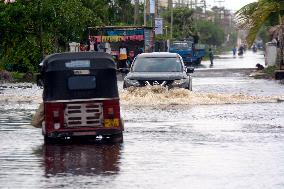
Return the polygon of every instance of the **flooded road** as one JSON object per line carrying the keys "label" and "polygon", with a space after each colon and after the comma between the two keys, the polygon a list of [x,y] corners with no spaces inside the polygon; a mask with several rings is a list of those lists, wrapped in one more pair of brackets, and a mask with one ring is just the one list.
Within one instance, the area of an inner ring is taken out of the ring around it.
{"label": "flooded road", "polygon": [[[248,77],[248,72],[242,68],[254,68],[256,62],[263,64],[263,55],[247,52],[243,58],[233,58],[228,54],[222,55],[227,58],[215,60],[214,68],[209,68],[208,62],[203,62],[203,67],[197,69],[193,76],[193,87],[195,95],[181,91],[176,92],[177,98],[185,103],[180,103],[169,101],[174,97],[164,91],[157,94],[159,98],[163,97],[164,101],[150,101],[140,96],[130,99],[128,91],[121,91],[122,114],[125,121],[124,143],[113,145],[91,144],[53,145],[44,145],[41,130],[30,126],[31,116],[40,101],[41,90],[32,84],[2,85],[0,89],[0,188],[169,188],[193,188],[197,189],[212,188],[284,188],[284,103],[280,101],[284,94],[284,86],[273,80],[256,80]],[[226,102],[220,101],[216,104],[210,103],[214,97],[206,103],[201,99],[213,95]],[[227,99],[231,95],[241,95],[242,102],[235,98]],[[199,103],[185,98],[196,98],[202,96]],[[121,81],[118,87],[122,87]]]}

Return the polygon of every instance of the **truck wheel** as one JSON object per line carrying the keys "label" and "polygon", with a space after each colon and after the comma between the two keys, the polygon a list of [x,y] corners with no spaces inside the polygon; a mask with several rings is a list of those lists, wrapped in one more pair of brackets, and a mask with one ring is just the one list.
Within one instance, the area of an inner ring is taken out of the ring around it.
{"label": "truck wheel", "polygon": [[199,65],[201,64],[201,59],[199,57],[196,61],[196,64]]}

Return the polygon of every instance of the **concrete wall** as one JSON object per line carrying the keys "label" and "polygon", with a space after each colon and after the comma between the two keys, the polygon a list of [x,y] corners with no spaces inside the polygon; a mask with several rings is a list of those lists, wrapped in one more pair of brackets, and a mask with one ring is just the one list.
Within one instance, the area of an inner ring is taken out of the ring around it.
{"label": "concrete wall", "polygon": [[267,44],[266,42],[265,59],[265,65],[268,66],[272,66],[276,64],[277,56],[277,47],[275,43],[269,42]]}

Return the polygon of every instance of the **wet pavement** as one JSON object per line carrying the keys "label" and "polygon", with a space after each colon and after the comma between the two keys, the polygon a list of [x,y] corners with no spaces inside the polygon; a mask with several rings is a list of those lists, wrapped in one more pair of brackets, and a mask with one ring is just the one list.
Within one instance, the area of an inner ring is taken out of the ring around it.
{"label": "wet pavement", "polygon": [[[147,98],[143,106],[127,102],[122,98],[122,115],[125,121],[124,144],[92,144],[44,145],[40,130],[30,126],[31,117],[40,100],[41,90],[32,84],[21,84],[15,85],[7,84],[0,87],[0,188],[165,188],[193,188],[197,189],[212,188],[284,188],[284,102],[262,103],[239,103],[211,105],[188,104],[178,105],[168,103],[147,105]],[[257,80],[250,78],[244,68],[254,68],[256,62],[263,64],[263,55],[247,52],[243,58],[233,58],[230,54],[226,54],[215,60],[214,68],[210,68],[208,62],[203,62],[203,67],[197,69],[193,77],[193,88],[196,93],[237,94],[260,96],[267,96],[284,95],[284,86],[275,80]],[[122,83],[118,82],[120,89]]]}

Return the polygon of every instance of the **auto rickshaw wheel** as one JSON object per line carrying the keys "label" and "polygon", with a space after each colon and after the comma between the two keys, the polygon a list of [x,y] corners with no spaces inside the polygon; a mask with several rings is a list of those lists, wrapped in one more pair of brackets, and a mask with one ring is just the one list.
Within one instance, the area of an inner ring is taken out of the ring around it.
{"label": "auto rickshaw wheel", "polygon": [[104,139],[106,142],[115,143],[122,143],[123,141],[123,134],[121,133],[117,134],[116,134],[105,137]]}
{"label": "auto rickshaw wheel", "polygon": [[45,144],[53,144],[58,142],[58,139],[49,137],[48,136],[44,136],[44,140]]}

